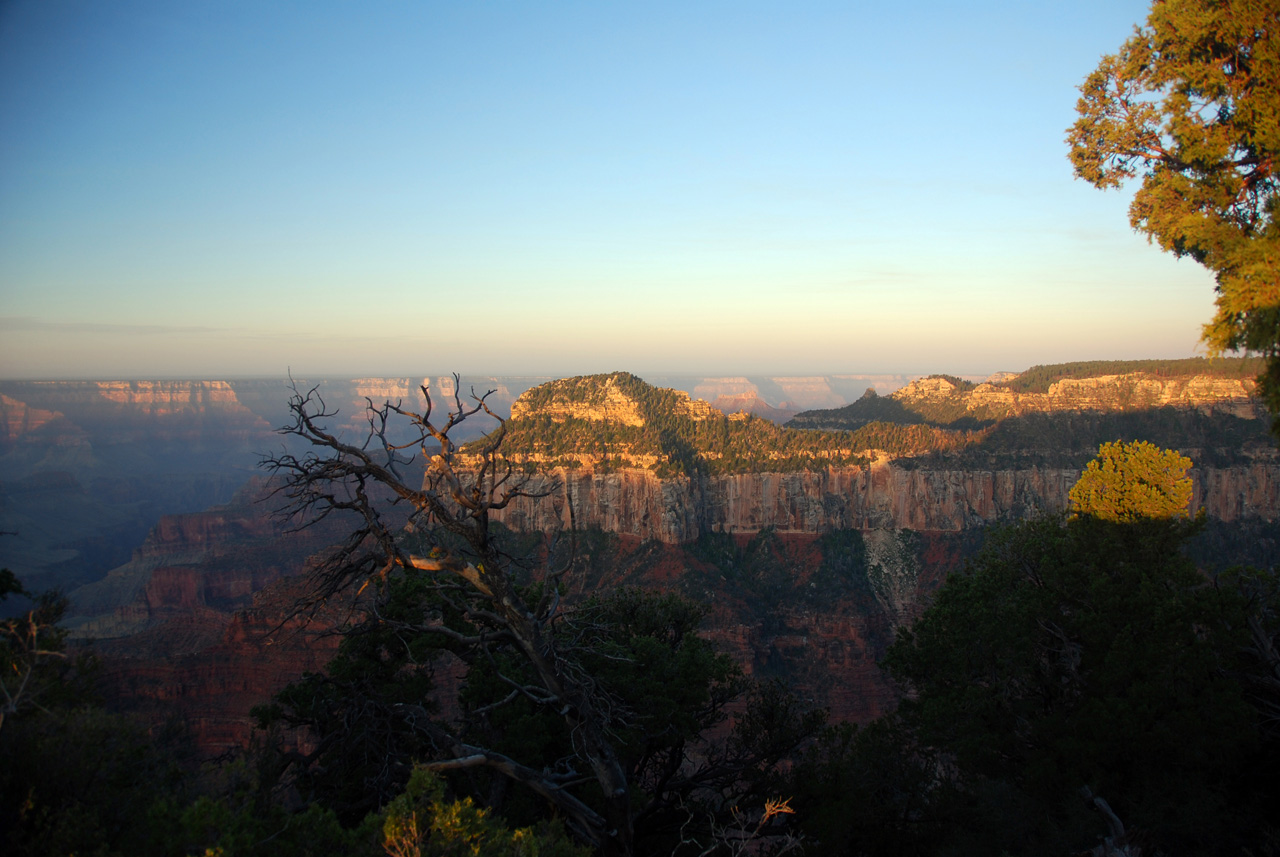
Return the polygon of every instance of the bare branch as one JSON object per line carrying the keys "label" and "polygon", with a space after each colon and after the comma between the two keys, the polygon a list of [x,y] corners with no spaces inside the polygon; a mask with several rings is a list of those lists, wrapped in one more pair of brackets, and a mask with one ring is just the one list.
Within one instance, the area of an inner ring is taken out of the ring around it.
{"label": "bare branch", "polygon": [[[296,387],[290,400],[291,421],[280,432],[306,440],[313,449],[302,456],[284,452],[263,463],[284,481],[275,494],[283,500],[282,513],[303,527],[340,515],[351,518],[351,530],[313,571],[309,605],[315,606],[351,588],[362,592],[371,582],[378,591],[395,576],[416,575],[428,581],[428,590],[475,630],[432,621],[426,624],[388,623],[397,632],[437,634],[468,663],[484,657],[511,690],[507,699],[481,709],[481,715],[519,697],[554,710],[565,722],[580,759],[588,766],[608,809],[603,817],[563,790],[559,776],[531,770],[502,755],[466,745],[431,722],[421,707],[406,709],[414,724],[454,759],[433,761],[437,767],[466,767],[456,759],[484,758],[484,764],[544,796],[568,815],[581,836],[610,854],[629,854],[632,826],[628,778],[614,746],[613,723],[622,712],[575,658],[567,658],[552,633],[550,618],[558,607],[558,593],[535,610],[526,604],[512,572],[519,566],[494,539],[489,528],[490,513],[522,497],[545,495],[527,490],[527,481],[500,454],[507,423],[488,406],[489,391],[464,404],[456,374],[451,407],[443,422],[436,422],[431,392],[424,383],[422,411],[411,411],[400,401],[377,405],[366,399],[364,442],[351,444],[326,426],[336,412],[328,408],[317,386],[303,392]],[[478,443],[474,467],[458,468],[458,449],[450,433],[477,413],[495,419],[499,425]],[[519,654],[528,670],[528,677],[510,676],[493,657],[498,644]],[[396,442],[391,431],[393,421],[408,423],[411,443]],[[426,554],[409,546],[415,533],[428,538],[435,546]],[[404,456],[403,449],[418,448],[419,456]],[[546,585],[555,590],[562,570]],[[373,615],[385,620],[374,598]]]}

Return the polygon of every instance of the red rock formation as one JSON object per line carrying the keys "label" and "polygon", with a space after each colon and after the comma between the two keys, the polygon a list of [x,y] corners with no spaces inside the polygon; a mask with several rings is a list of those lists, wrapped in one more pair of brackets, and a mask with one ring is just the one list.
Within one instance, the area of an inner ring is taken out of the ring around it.
{"label": "red rock formation", "polygon": [[[588,559],[589,571],[570,581],[578,594],[627,585],[675,590],[706,601],[714,607],[707,632],[753,676],[786,676],[804,696],[831,708],[834,717],[864,722],[892,708],[896,693],[876,666],[897,625],[916,616],[933,588],[961,563],[974,542],[972,526],[1008,514],[1022,514],[1049,497],[1060,506],[1076,474],[1064,471],[996,473],[904,470],[884,466],[812,473],[727,476],[696,483],[686,479],[662,481],[645,471],[565,474],[579,523],[621,534],[614,547]],[[160,722],[174,713],[186,719],[205,753],[240,745],[250,736],[248,711],[306,670],[320,669],[331,655],[336,640],[295,633],[297,627],[284,622],[301,584],[293,577],[324,540],[292,542],[267,519],[263,507],[240,505],[164,520],[134,559],[133,572],[146,575],[126,602],[96,624],[120,635],[99,645],[107,657],[116,704]],[[730,532],[741,549],[755,532],[773,526],[781,589],[764,594],[699,556],[689,542],[699,533]],[[1205,471],[1199,497],[1219,517],[1275,512],[1280,481],[1274,466]],[[863,528],[867,589],[862,595],[825,589],[813,574],[821,564],[820,533],[836,526]],[[550,527],[562,512],[554,497],[531,505],[508,522]]]}
{"label": "red rock formation", "polygon": [[270,700],[275,693],[307,671],[321,670],[336,650],[338,637],[322,633],[332,628],[337,617],[331,616],[311,625],[288,617],[301,591],[296,578],[273,584],[253,599],[252,607],[233,614],[192,606],[173,618],[140,633],[95,644],[104,664],[101,683],[113,708],[138,715],[158,727],[174,719],[183,723],[201,756],[208,758],[246,746],[253,731],[252,707]]}
{"label": "red rock formation", "polygon": [[33,408],[57,411],[83,431],[93,443],[133,443],[152,444],[180,439],[197,440],[213,430],[218,433],[217,442],[224,446],[234,438],[267,436],[273,427],[239,402],[231,385],[223,381],[46,381],[42,382],[7,382],[6,389]]}
{"label": "red rock formation", "polygon": [[[885,534],[876,537],[898,549],[897,581],[884,581],[887,587],[878,593],[853,589],[815,575],[823,562],[820,536],[809,534],[773,534],[755,546],[746,534],[731,537],[738,553],[730,564],[752,566],[752,557],[767,553],[771,557],[753,571],[776,576],[769,581],[747,580],[699,555],[696,546],[662,545],[623,535],[587,559],[588,571],[567,580],[576,594],[633,585],[678,592],[708,604],[712,610],[704,633],[742,666],[746,674],[759,678],[783,677],[804,698],[829,709],[835,719],[865,722],[893,708],[898,693],[877,667],[898,623],[912,620],[944,578],[960,566],[976,542],[964,533]],[[884,551],[870,548],[869,562],[885,562]]]}
{"label": "red rock formation", "polygon": [[163,516],[144,543],[136,549],[130,562],[109,572],[103,580],[83,586],[71,592],[72,612],[67,624],[79,635],[100,638],[134,634],[192,609],[207,608],[227,613],[247,606],[252,595],[272,582],[301,571],[306,559],[338,535],[333,527],[293,531],[289,522],[274,517],[270,486],[261,478],[252,480],[227,504],[196,514]]}
{"label": "red rock formation", "polygon": [[228,504],[203,513],[165,517],[128,564],[111,572],[106,579],[71,593],[75,613],[68,623],[77,637],[90,639],[104,660],[103,688],[113,707],[137,713],[158,726],[174,716],[186,723],[201,753],[211,755],[247,743],[251,729],[249,711],[308,670],[322,669],[336,648],[338,638],[324,635],[339,621],[339,615],[326,615],[310,626],[290,617],[303,591],[303,575],[309,558],[335,539],[335,528],[320,527],[296,532],[272,515],[272,505],[263,502],[271,487],[258,479]]}
{"label": "red rock formation", "polygon": [[0,442],[10,443],[22,436],[30,433],[57,419],[63,418],[59,412],[30,407],[24,402],[0,394]]}

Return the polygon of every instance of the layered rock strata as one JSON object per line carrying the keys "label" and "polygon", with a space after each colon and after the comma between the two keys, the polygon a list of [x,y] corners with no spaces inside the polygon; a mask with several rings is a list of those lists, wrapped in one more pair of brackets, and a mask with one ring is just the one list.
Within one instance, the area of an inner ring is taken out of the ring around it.
{"label": "layered rock strata", "polygon": [[[516,529],[546,531],[569,527],[571,507],[577,526],[597,526],[607,531],[675,544],[688,543],[708,532],[753,533],[770,528],[782,533],[816,534],[841,529],[904,529],[954,532],[996,521],[1025,518],[1039,511],[1051,512],[1066,509],[1068,492],[1081,473],[1074,469],[1037,469],[992,471],[904,469],[882,460],[870,466],[781,473],[734,474],[661,479],[650,471],[635,469],[606,472],[564,468],[530,477],[524,488],[530,494],[493,513],[494,518]],[[1280,465],[1263,461],[1250,466],[1194,469],[1196,489],[1192,506],[1228,522],[1250,517],[1276,521],[1280,503]]]}
{"label": "layered rock strata", "polygon": [[1027,414],[1069,411],[1113,412],[1169,407],[1192,408],[1208,412],[1225,413],[1249,419],[1259,416],[1259,404],[1253,396],[1256,385],[1252,379],[1223,377],[1203,374],[1179,378],[1167,378],[1136,372],[1079,379],[1067,378],[1051,383],[1046,392],[1018,392],[1003,383],[985,383],[964,391],[949,379],[936,376],[916,380],[892,394],[894,398],[904,403],[945,401],[960,398],[970,412],[1015,416]]}

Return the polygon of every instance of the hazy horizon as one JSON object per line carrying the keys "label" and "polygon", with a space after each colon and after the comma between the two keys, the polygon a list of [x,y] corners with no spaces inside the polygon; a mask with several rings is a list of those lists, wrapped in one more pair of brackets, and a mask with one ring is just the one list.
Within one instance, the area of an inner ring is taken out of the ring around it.
{"label": "hazy horizon", "polygon": [[[436,379],[458,374],[464,381],[468,378],[521,379],[558,379],[577,376],[627,372],[643,379],[696,379],[705,380],[830,378],[847,379],[870,378],[915,378],[933,375],[950,375],[967,380],[980,380],[1006,372],[1019,373],[1033,367],[1024,367],[978,372],[953,371],[946,368],[917,371],[861,371],[853,370],[794,372],[730,372],[660,371],[644,372],[622,367],[602,371],[561,373],[526,371],[500,372],[479,371],[375,372],[369,373],[343,372],[291,374],[296,381],[380,379]],[[278,373],[201,375],[165,374],[126,376],[119,375],[47,376],[20,376],[0,375],[0,383],[81,382],[195,382],[214,381],[237,382],[264,381],[287,381],[291,375],[287,372]]]}

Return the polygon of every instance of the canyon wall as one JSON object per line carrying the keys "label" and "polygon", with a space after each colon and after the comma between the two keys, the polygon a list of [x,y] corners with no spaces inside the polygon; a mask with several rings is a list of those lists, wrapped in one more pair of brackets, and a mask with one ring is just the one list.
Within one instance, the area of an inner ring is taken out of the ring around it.
{"label": "canyon wall", "polygon": [[339,638],[329,632],[346,618],[341,606],[319,614],[313,622],[297,614],[296,605],[305,594],[308,561],[341,535],[341,523],[297,530],[272,514],[271,484],[256,478],[228,502],[199,513],[163,516],[129,560],[99,580],[72,590],[65,625],[78,645],[89,644],[102,659],[101,690],[113,709],[131,713],[158,727],[176,717],[184,723],[200,755],[210,757],[248,743],[252,728],[251,709],[309,670],[320,670],[334,654]]}
{"label": "canyon wall", "polygon": [[[530,477],[525,487],[530,494],[493,513],[496,519],[515,529],[549,531],[569,527],[571,506],[577,525],[674,544],[691,542],[706,532],[754,533],[769,527],[781,533],[817,534],[838,529],[901,529],[954,532],[995,521],[1024,518],[1038,511],[1054,512],[1066,508],[1068,492],[1081,473],[1075,469],[969,470],[936,470],[899,467],[883,458],[869,466],[783,473],[734,474],[660,479],[651,470],[627,469],[608,472],[564,468]],[[1280,464],[1262,460],[1247,466],[1194,469],[1194,508],[1203,508],[1210,517],[1229,522],[1251,517],[1274,521],[1280,511]]]}
{"label": "canyon wall", "polygon": [[1082,378],[1065,378],[1049,384],[1046,392],[1018,391],[1004,384],[987,382],[964,391],[946,377],[934,376],[913,381],[893,394],[893,398],[905,403],[943,401],[958,398],[973,412],[1007,415],[1072,411],[1114,412],[1170,407],[1189,408],[1230,414],[1248,419],[1261,415],[1260,403],[1253,397],[1256,384],[1252,378],[1234,378],[1203,374],[1181,377],[1158,377],[1142,371]]}
{"label": "canyon wall", "polygon": [[320,671],[336,651],[339,638],[329,632],[341,619],[331,614],[314,623],[292,616],[294,605],[303,592],[300,577],[271,582],[234,613],[202,606],[172,613],[165,622],[127,636],[96,640],[92,646],[103,662],[99,683],[111,709],[129,713],[158,729],[176,719],[183,724],[200,758],[215,758],[228,751],[246,747],[255,726],[250,711],[307,671]]}
{"label": "canyon wall", "polygon": [[[286,378],[238,380],[0,381],[0,533],[0,567],[11,569],[31,590],[71,589],[100,580],[109,571],[131,561],[131,553],[166,514],[195,513],[229,501],[236,490],[260,472],[258,464],[264,452],[301,448],[274,431],[289,421],[288,402],[293,391]],[[500,412],[541,378],[463,378],[458,391],[451,376],[433,377],[297,380],[302,393],[317,385],[329,411],[336,411],[328,425],[347,439],[360,440],[367,432],[366,403],[401,400],[416,408],[419,384],[428,383],[435,394],[450,401],[457,391],[465,400],[472,385],[482,392],[495,390],[491,402]],[[465,426],[473,437],[492,427],[492,421],[474,420]]]}
{"label": "canyon wall", "polygon": [[337,520],[298,530],[291,519],[283,519],[273,514],[278,505],[270,482],[260,477],[251,480],[226,503],[195,513],[162,516],[129,561],[111,570],[101,579],[78,587],[70,592],[70,608],[65,624],[78,637],[101,639],[123,637],[195,615],[222,615],[224,624],[233,612],[248,606],[255,594],[274,582],[304,572],[308,558],[342,536],[342,524]]}

